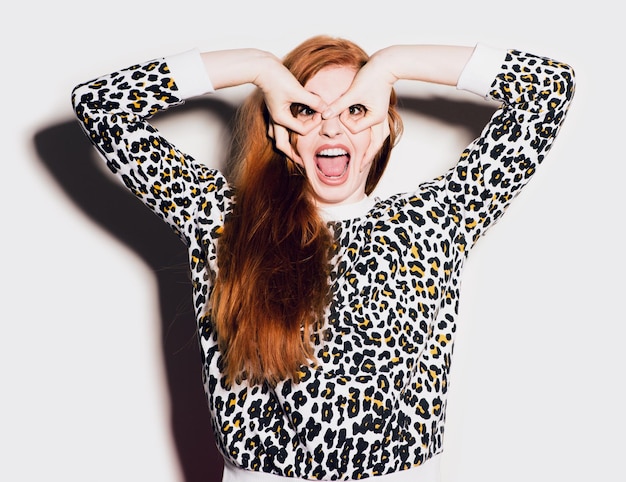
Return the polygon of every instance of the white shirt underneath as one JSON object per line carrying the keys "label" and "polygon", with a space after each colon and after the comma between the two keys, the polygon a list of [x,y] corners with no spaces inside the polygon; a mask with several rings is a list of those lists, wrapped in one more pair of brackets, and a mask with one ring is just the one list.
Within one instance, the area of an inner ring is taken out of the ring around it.
{"label": "white shirt underneath", "polygon": [[322,208],[320,210],[322,217],[325,221],[341,221],[359,217],[367,213],[376,203],[379,199],[375,197],[366,196],[359,201],[352,203],[335,205]]}
{"label": "white shirt underneath", "polygon": [[[429,459],[424,464],[408,469],[385,475],[376,476],[370,479],[376,482],[440,482],[440,464],[441,454],[437,454]],[[251,471],[242,469],[231,464],[229,461],[225,460],[222,482],[277,482],[281,481],[300,482],[311,482],[311,479],[307,479],[279,476],[263,472]]]}

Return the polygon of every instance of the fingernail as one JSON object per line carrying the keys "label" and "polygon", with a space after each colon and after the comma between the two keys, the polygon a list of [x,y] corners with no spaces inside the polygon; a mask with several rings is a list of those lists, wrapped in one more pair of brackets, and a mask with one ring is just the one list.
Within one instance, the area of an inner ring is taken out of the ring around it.
{"label": "fingernail", "polygon": [[329,118],[334,116],[334,113],[332,109],[326,109],[322,114],[322,118],[325,120]]}

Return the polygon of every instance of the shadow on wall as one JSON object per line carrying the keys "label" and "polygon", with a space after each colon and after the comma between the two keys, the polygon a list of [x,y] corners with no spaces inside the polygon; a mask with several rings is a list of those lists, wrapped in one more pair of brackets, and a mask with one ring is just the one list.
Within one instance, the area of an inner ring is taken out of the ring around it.
{"label": "shadow on wall", "polygon": [[[160,316],[163,359],[170,397],[172,435],[185,482],[220,482],[222,475],[223,463],[214,441],[207,404],[202,385],[201,364],[191,297],[191,285],[187,269],[187,253],[184,245],[171,229],[124,188],[102,172],[102,167],[90,161],[96,158],[94,149],[80,128],[77,120],[73,119],[40,131],[33,138],[40,160],[76,205],[94,221],[132,249],[151,268],[157,281]],[[402,110],[409,110],[467,130],[473,138],[477,136],[493,112],[493,106],[453,101],[441,98],[429,99],[401,98],[398,103]],[[226,126],[230,125],[234,116],[234,107],[215,98],[187,101],[184,106],[160,115],[167,116],[181,116],[200,111],[217,117]],[[228,166],[224,159],[220,166]]]}
{"label": "shadow on wall", "polygon": [[[38,132],[35,136],[34,141],[39,158],[65,192],[84,213],[134,251],[152,271],[157,280],[163,360],[170,398],[171,416],[171,430],[185,482],[220,482],[222,473],[222,458],[214,443],[207,404],[202,385],[201,363],[191,296],[191,285],[187,269],[187,254],[185,246],[167,225],[148,209],[111,176],[107,176],[97,161],[96,151],[81,129],[76,118]],[[190,102],[170,112],[172,116],[190,115],[201,110],[217,117],[226,124],[230,123],[234,114],[232,106],[212,99],[205,101]]]}

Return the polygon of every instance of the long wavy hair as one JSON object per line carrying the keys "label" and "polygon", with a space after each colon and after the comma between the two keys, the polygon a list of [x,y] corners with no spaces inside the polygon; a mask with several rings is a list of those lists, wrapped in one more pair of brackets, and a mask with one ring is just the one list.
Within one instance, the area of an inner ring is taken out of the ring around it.
{"label": "long wavy hair", "polygon": [[[227,216],[218,245],[218,275],[213,288],[211,316],[217,332],[223,373],[228,383],[245,381],[252,385],[266,383],[273,385],[286,378],[297,382],[300,368],[315,361],[312,337],[323,325],[323,313],[329,301],[329,264],[333,240],[329,229],[317,211],[310,186],[302,169],[275,148],[268,134],[269,115],[261,91],[256,89],[246,100],[238,112],[234,136],[234,166],[231,180],[235,190],[235,200],[232,213]],[[357,70],[368,61],[368,55],[358,46],[348,40],[318,35],[302,43],[283,59],[285,65],[302,85],[322,69],[329,66],[347,66]],[[387,165],[391,151],[402,131],[401,119],[395,109],[396,95],[392,90],[389,109],[390,134],[373,161],[366,183],[366,194],[371,193],[378,183]]]}

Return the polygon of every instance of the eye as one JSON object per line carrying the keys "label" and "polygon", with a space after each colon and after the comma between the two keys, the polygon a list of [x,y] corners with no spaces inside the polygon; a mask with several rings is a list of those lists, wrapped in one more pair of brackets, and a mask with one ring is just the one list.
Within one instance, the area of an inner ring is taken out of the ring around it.
{"label": "eye", "polygon": [[351,105],[348,109],[348,112],[351,117],[361,117],[365,115],[367,111],[367,109],[361,104],[353,104],[355,105]]}
{"label": "eye", "polygon": [[291,105],[291,112],[294,117],[311,117],[315,115],[316,111],[312,109],[308,106],[304,104],[295,103]]}

